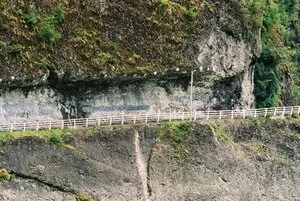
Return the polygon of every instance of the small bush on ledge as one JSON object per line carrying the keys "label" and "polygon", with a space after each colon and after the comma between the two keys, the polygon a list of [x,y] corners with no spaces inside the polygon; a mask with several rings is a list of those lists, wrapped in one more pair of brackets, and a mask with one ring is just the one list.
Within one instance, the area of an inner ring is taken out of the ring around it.
{"label": "small bush on ledge", "polygon": [[198,18],[199,14],[199,12],[197,8],[195,7],[190,8],[187,12],[187,17],[191,20],[196,20],[194,19]]}
{"label": "small bush on ledge", "polygon": [[169,4],[169,0],[157,0],[157,2],[160,6],[165,7]]}
{"label": "small bush on ledge", "polygon": [[21,44],[17,43],[13,44],[10,46],[10,53],[17,56],[20,55],[21,55],[22,52],[24,48]]}
{"label": "small bush on ledge", "polygon": [[96,200],[83,194],[79,194],[77,195],[76,196],[76,201],[94,201]]}
{"label": "small bush on ledge", "polygon": [[38,20],[37,13],[36,15],[35,9],[33,5],[30,5],[27,11],[27,14],[25,16],[25,21],[28,26],[32,26],[36,24],[37,24]]}
{"label": "small bush on ledge", "polygon": [[61,144],[63,142],[63,138],[58,134],[56,133],[52,133],[49,140],[54,143],[57,144]]}
{"label": "small bush on ledge", "polygon": [[12,177],[8,172],[6,169],[0,169],[0,181],[9,181],[13,178]]}

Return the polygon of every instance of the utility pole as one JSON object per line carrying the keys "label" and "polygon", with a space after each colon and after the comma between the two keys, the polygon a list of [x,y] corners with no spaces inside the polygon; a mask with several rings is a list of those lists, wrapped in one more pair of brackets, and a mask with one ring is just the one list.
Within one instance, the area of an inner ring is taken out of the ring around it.
{"label": "utility pole", "polygon": [[191,73],[191,79],[190,94],[190,114],[192,114],[193,110],[193,81],[194,77],[193,79],[194,75],[194,70],[192,70]]}

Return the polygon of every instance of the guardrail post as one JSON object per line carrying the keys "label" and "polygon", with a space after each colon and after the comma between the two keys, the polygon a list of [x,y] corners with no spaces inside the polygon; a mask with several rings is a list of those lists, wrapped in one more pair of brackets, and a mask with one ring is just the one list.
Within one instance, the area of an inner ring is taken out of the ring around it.
{"label": "guardrail post", "polygon": [[182,121],[184,121],[185,116],[183,111],[182,115],[183,113],[182,117]]}
{"label": "guardrail post", "polygon": [[149,122],[148,121],[148,113],[146,114],[145,123]]}
{"label": "guardrail post", "polygon": [[99,127],[101,122],[101,118],[99,116],[98,121],[98,127]]}
{"label": "guardrail post", "polygon": [[277,108],[276,109],[275,107],[273,116],[275,117],[276,116]]}
{"label": "guardrail post", "polygon": [[207,120],[209,120],[210,115],[210,111],[207,111]]}
{"label": "guardrail post", "polygon": [[255,109],[254,112],[254,118],[258,117],[257,116],[257,109]]}
{"label": "guardrail post", "polygon": [[283,108],[282,117],[284,117],[285,116],[285,112],[286,108],[285,107]]}
{"label": "guardrail post", "polygon": [[89,119],[88,121],[88,117],[86,120],[86,124],[85,127],[88,127]]}
{"label": "guardrail post", "polygon": [[232,109],[231,114],[231,119],[235,118],[234,117],[234,111]]}
{"label": "guardrail post", "polygon": [[27,131],[26,130],[26,122],[24,122],[23,128],[23,132]]}
{"label": "guardrail post", "polygon": [[136,115],[134,115],[134,124],[136,124]]}
{"label": "guardrail post", "polygon": [[292,106],[290,116],[294,115],[293,114],[293,112],[294,108]]}
{"label": "guardrail post", "polygon": [[122,126],[124,123],[124,113],[122,111],[121,122]]}
{"label": "guardrail post", "polygon": [[194,121],[198,120],[197,119],[197,114],[195,110],[194,112]]}
{"label": "guardrail post", "polygon": [[64,127],[64,120],[62,120],[61,124],[61,128],[63,131]]}
{"label": "guardrail post", "polygon": [[40,130],[39,129],[39,122],[37,122],[36,131]]}
{"label": "guardrail post", "polygon": [[50,120],[49,125],[49,130],[51,130],[52,122]]}
{"label": "guardrail post", "polygon": [[299,116],[300,112],[300,106],[298,106],[298,110],[297,113]]}
{"label": "guardrail post", "polygon": [[246,117],[246,110],[244,108],[243,113],[243,119],[247,118]]}
{"label": "guardrail post", "polygon": [[172,115],[170,111],[169,118],[169,122],[173,121],[172,120]]}
{"label": "guardrail post", "polygon": [[11,123],[10,133],[11,132],[13,131],[13,123]]}
{"label": "guardrail post", "polygon": [[158,123],[160,120],[160,112],[158,112],[157,121]]}
{"label": "guardrail post", "polygon": [[73,124],[75,130],[76,128],[76,120],[74,118],[73,122],[74,126]]}
{"label": "guardrail post", "polygon": [[264,117],[267,117],[267,109],[266,107]]}
{"label": "guardrail post", "polygon": [[219,115],[219,119],[223,118],[222,117],[222,111],[220,109]]}

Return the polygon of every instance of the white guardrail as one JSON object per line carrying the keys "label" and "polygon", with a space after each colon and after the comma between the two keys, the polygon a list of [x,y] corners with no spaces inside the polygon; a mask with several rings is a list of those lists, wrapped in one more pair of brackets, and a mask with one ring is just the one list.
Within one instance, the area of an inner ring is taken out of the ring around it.
{"label": "white guardrail", "polygon": [[225,119],[229,119],[259,117],[280,117],[284,118],[285,116],[300,115],[300,106],[292,106],[290,107],[280,107],[272,108],[256,109],[234,110],[205,111],[184,112],[168,113],[136,113],[128,114],[121,111],[119,115],[113,114],[106,114],[102,116],[90,118],[70,119],[47,121],[23,122],[4,124],[0,124],[0,132],[11,132],[21,130],[25,131],[28,130],[57,129],[84,127],[94,126],[124,124],[148,123],[153,122],[160,122],[176,120],[196,120]]}

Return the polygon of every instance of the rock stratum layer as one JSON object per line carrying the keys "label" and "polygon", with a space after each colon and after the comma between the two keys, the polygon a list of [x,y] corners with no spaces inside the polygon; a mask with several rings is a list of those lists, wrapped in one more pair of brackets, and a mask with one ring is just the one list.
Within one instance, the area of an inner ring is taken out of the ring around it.
{"label": "rock stratum layer", "polygon": [[162,124],[161,126],[149,125],[128,126],[70,131],[65,131],[63,142],[58,144],[36,137],[24,137],[7,140],[1,144],[0,161],[0,166],[15,174],[15,178],[10,181],[0,181],[0,200],[41,200],[38,198],[61,200],[75,200],[75,194],[84,194],[100,200],[206,200],[298,200],[300,184],[300,160],[299,133],[300,125],[298,120],[235,120],[236,121],[198,122],[175,122]]}
{"label": "rock stratum layer", "polygon": [[[50,118],[85,117],[98,114],[102,112],[119,110],[164,111],[189,110],[190,72],[196,69],[194,84],[194,110],[207,109],[222,109],[238,107],[250,107],[253,102],[253,62],[260,53],[260,34],[253,35],[253,41],[250,43],[246,36],[249,32],[244,25],[242,9],[236,1],[231,0],[219,2],[211,1],[169,1],[167,5],[140,0],[86,1],[65,0],[51,1],[11,1],[5,0],[0,2],[0,94],[0,103],[1,117],[4,121],[32,120],[43,117],[43,113],[48,113]],[[26,111],[26,102],[30,103],[34,111]]]}

